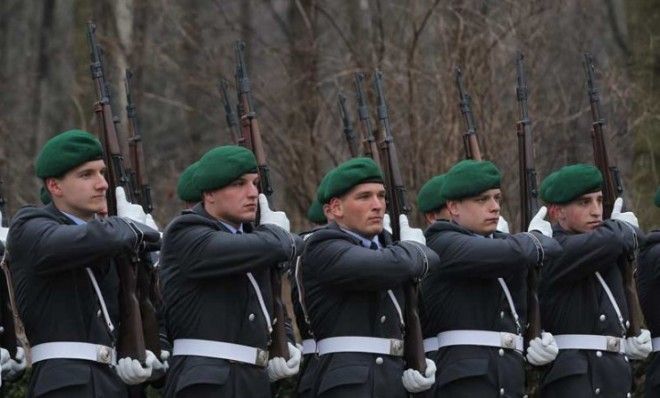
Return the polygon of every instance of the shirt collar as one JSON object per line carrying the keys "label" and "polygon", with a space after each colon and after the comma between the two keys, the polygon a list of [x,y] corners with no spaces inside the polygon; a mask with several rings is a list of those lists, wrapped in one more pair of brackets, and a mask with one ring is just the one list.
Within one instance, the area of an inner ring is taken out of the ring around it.
{"label": "shirt collar", "polygon": [[238,229],[231,225],[221,220],[218,220],[221,224],[225,226],[232,234],[235,234],[240,231],[240,233],[243,233],[243,224],[240,225]]}
{"label": "shirt collar", "polygon": [[354,232],[344,228],[340,227],[341,230],[356,238],[360,240],[361,245],[367,248],[369,248],[370,247],[372,242],[377,243],[375,244],[379,247],[377,248],[382,248],[378,235],[375,235],[371,240],[364,237]]}
{"label": "shirt collar", "polygon": [[62,211],[63,214],[65,215],[77,225],[82,225],[87,223],[87,222],[80,218],[68,213]]}

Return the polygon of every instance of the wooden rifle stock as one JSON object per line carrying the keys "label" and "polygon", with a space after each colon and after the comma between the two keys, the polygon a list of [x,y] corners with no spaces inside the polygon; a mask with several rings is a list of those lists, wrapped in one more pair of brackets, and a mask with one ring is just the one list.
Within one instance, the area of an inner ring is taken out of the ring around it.
{"label": "wooden rifle stock", "polygon": [[[241,134],[243,138],[243,144],[253,152],[257,162],[260,179],[260,192],[270,198],[273,193],[268,166],[259,127],[254,108],[249,78],[243,54],[245,43],[238,41],[234,45],[237,60],[236,77],[236,85],[238,92],[238,110],[241,126]],[[286,317],[284,305],[282,301],[282,282],[280,269],[270,269],[271,288],[273,297],[273,308],[275,319],[273,326],[272,339],[270,347],[270,357],[282,357],[288,361],[290,357],[285,326]]]}
{"label": "wooden rifle stock", "polygon": [[[517,84],[516,93],[520,118],[516,125],[517,131],[519,159],[519,188],[521,208],[521,231],[526,231],[532,218],[539,210],[536,176],[534,165],[534,152],[530,118],[528,112],[528,89],[523,66],[523,54],[519,52],[516,59]],[[525,341],[528,343],[536,337],[540,337],[542,332],[538,294],[539,267],[535,266],[528,269],[527,284],[527,326],[525,332]]]}
{"label": "wooden rifle stock", "polygon": [[[588,92],[593,123],[591,133],[595,165],[601,171],[603,178],[603,219],[610,218],[614,202],[618,196],[622,196],[623,190],[617,166],[610,165],[604,136],[604,129],[605,121],[600,110],[600,94],[595,82],[593,59],[591,53],[584,53],[584,67],[587,80]],[[624,288],[629,315],[629,323],[627,330],[627,336],[636,336],[640,334],[643,321],[643,315],[637,292],[634,275],[636,267],[636,252],[628,254],[628,260],[623,275]]]}
{"label": "wooden rifle stock", "polygon": [[[382,139],[380,149],[386,178],[388,195],[388,209],[390,215],[394,242],[400,240],[400,234],[399,216],[403,214],[407,215],[410,211],[410,207],[406,198],[406,190],[403,181],[398,160],[398,156],[391,129],[387,105],[385,99],[381,71],[376,71],[374,78],[374,85],[378,100],[377,111]],[[418,282],[412,281],[404,284],[404,291],[406,303],[404,316],[405,320],[404,349],[404,356],[408,367],[415,369],[424,374],[426,367],[426,360],[423,345],[423,338],[418,308],[419,290]]]}
{"label": "wooden rifle stock", "polygon": [[[108,88],[104,76],[101,50],[96,42],[95,33],[95,26],[92,22],[88,22],[88,38],[91,50],[91,61],[90,68],[96,92],[97,100],[94,106],[100,136],[103,145],[109,186],[107,193],[108,215],[117,215],[117,206],[115,198],[115,189],[121,185],[129,196],[128,178],[125,171],[109,97]],[[143,365],[146,357],[141,315],[136,292],[137,286],[137,269],[139,261],[136,252],[132,255],[119,255],[115,260],[120,280],[119,302],[120,308],[120,318],[118,344],[118,358],[128,357],[139,360]]]}

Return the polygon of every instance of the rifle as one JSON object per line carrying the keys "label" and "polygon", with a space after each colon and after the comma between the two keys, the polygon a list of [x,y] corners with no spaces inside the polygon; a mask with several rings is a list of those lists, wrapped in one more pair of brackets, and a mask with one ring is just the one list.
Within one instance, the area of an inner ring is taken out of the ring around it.
{"label": "rifle", "polygon": [[227,80],[223,78],[219,83],[218,88],[221,93],[223,97],[223,105],[225,113],[226,119],[227,124],[234,142],[238,143],[238,145],[243,145],[243,138],[240,133],[238,129],[238,125],[235,114],[231,105],[230,102],[227,90],[228,84]]}
{"label": "rifle", "polygon": [[[95,112],[102,143],[104,147],[104,158],[107,168],[107,177],[109,185],[107,194],[108,215],[117,215],[117,207],[115,195],[115,187],[123,187],[128,196],[131,192],[128,178],[124,165],[110,102],[108,86],[105,80],[102,59],[102,52],[96,41],[95,34],[95,24],[90,21],[87,25],[88,39],[91,51],[91,60],[90,69],[95,88],[97,100],[94,105]],[[136,292],[137,284],[137,269],[140,263],[136,252],[130,256],[124,255],[118,256],[115,260],[120,280],[119,304],[120,308],[120,318],[118,344],[118,358],[128,357],[139,360],[143,365],[146,356],[141,314]]]}
{"label": "rifle", "polygon": [[[132,190],[138,193],[137,200],[147,214],[154,210],[151,198],[151,190],[146,171],[146,165],[144,155],[142,137],[136,107],[132,101],[131,91],[131,85],[133,74],[127,69],[125,73],[125,86],[127,103],[126,108],[130,134],[128,146],[129,150],[129,158],[135,178],[135,185]],[[153,352],[158,359],[160,359],[161,349],[159,335],[159,324],[156,314],[155,303],[160,302],[160,295],[158,287],[157,269],[147,262],[141,260],[137,270],[137,291],[140,309],[145,344],[145,348]]]}
{"label": "rifle", "polygon": [[[387,184],[388,209],[390,214],[394,241],[400,240],[399,217],[402,213],[406,215],[411,211],[405,195],[406,191],[401,174],[396,147],[394,143],[389,119],[388,110],[384,95],[382,72],[377,70],[374,76],[374,85],[377,96],[377,111],[382,139],[380,147]],[[412,281],[404,285],[404,290],[406,302],[405,313],[404,355],[407,366],[417,370],[424,374],[426,367],[426,363],[421,326],[418,309],[419,289],[418,283]]]}
{"label": "rifle", "polygon": [[342,93],[338,93],[338,103],[340,116],[342,120],[343,127],[343,131],[350,151],[351,157],[355,157],[359,156],[359,147],[357,142],[357,138],[353,130],[350,118],[350,116],[346,107],[346,97]]}
{"label": "rifle", "polygon": [[[516,94],[520,118],[516,125],[518,142],[519,164],[521,216],[521,231],[526,231],[532,218],[539,210],[536,174],[534,166],[534,153],[531,124],[528,112],[528,89],[523,67],[523,55],[520,51],[516,58],[516,65],[517,81]],[[541,324],[539,303],[537,294],[539,269],[535,266],[528,269],[527,284],[527,326],[524,339],[528,342],[541,335]]]}
{"label": "rifle", "polygon": [[[7,349],[12,359],[16,357],[17,341],[14,320],[14,315],[12,309],[8,274],[9,270],[6,264],[3,252],[0,276],[0,347]],[[8,215],[6,211],[6,200],[0,188],[0,211],[2,212],[2,227],[8,227]],[[0,179],[0,187],[4,184]]]}
{"label": "rifle", "polygon": [[373,134],[374,130],[372,129],[366,96],[364,95],[363,84],[365,77],[363,73],[359,72],[354,74],[355,80],[355,84],[358,116],[361,134],[364,155],[370,157],[380,166],[381,164],[378,147],[376,141],[376,139]]}
{"label": "rifle", "polygon": [[[588,92],[592,117],[592,129],[591,133],[595,165],[601,172],[604,180],[603,187],[603,219],[611,217],[612,208],[616,197],[622,196],[623,192],[619,171],[616,166],[610,165],[604,135],[604,129],[605,121],[600,110],[600,97],[599,90],[595,83],[595,75],[592,55],[587,52],[584,56],[584,66],[587,80]],[[636,336],[640,334],[643,317],[637,294],[634,273],[636,266],[635,252],[628,257],[628,263],[623,274],[624,287],[629,313],[629,324],[627,332],[629,336]]]}
{"label": "rifle", "polygon": [[465,91],[462,76],[461,68],[456,68],[456,83],[459,94],[459,107],[465,121],[467,130],[463,136],[464,145],[466,157],[468,159],[480,160],[482,159],[479,147],[473,113],[471,109],[471,98]]}
{"label": "rifle", "polygon": [[[245,42],[237,41],[234,46],[237,61],[236,74],[236,86],[238,90],[238,112],[241,124],[241,134],[244,140],[242,144],[253,152],[257,161],[258,173],[260,178],[259,191],[270,199],[274,191],[272,187],[258,122],[256,116],[247,68],[244,59]],[[288,360],[290,357],[285,326],[285,310],[282,301],[282,285],[280,269],[270,271],[271,287],[272,291],[275,320],[273,324],[272,339],[269,352],[271,357],[282,357]]]}

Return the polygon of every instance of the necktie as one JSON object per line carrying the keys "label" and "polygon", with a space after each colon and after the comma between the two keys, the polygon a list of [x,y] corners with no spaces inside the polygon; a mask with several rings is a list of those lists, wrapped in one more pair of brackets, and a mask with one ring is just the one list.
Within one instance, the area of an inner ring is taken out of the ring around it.
{"label": "necktie", "polygon": [[379,248],[377,244],[375,243],[377,242],[371,241],[369,248],[372,250],[378,250]]}

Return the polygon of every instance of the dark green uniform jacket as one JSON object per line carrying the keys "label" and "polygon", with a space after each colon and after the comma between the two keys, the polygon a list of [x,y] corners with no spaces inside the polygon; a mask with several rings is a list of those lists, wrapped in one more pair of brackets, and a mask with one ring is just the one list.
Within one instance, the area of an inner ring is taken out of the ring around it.
{"label": "dark green uniform jacket", "polygon": [[[402,284],[423,274],[425,269],[424,258],[428,259],[429,268],[437,267],[439,259],[432,251],[425,247],[411,242],[400,242],[389,246],[390,235],[380,237],[385,246],[382,250],[373,250],[364,247],[359,239],[340,229],[334,222],[315,232],[306,242],[302,258],[302,268],[305,297],[312,328],[317,341],[330,337],[345,336],[357,336],[402,339],[402,329],[399,315],[387,291],[391,288],[403,312],[405,308]],[[409,396],[400,381],[405,367],[402,358],[386,355],[347,352],[321,355],[312,397],[396,398]]]}
{"label": "dark green uniform jacket", "polygon": [[[18,312],[24,324],[27,337],[32,346],[46,342],[69,341],[83,342],[114,346],[116,330],[119,324],[118,289],[119,280],[112,258],[121,253],[128,253],[135,247],[137,235],[125,221],[112,217],[77,225],[67,216],[50,204],[42,208],[23,207],[13,219],[8,238],[9,262],[13,280]],[[27,396],[40,397],[119,397],[126,395],[126,388],[110,366],[94,362],[74,359],[51,359],[36,363],[33,368]],[[111,334],[106,327],[97,297],[85,268],[91,268],[99,285],[111,319],[115,326],[115,333]],[[145,226],[145,231],[156,232]]]}
{"label": "dark green uniform jacket", "polygon": [[[628,320],[628,310],[624,292],[622,273],[627,253],[637,246],[636,232],[632,227],[620,221],[608,220],[591,232],[576,234],[570,233],[555,225],[553,235],[564,249],[564,254],[558,260],[547,263],[542,270],[539,295],[543,328],[554,335],[575,334],[600,335],[622,337],[624,332],[611,301],[594,273],[599,272],[611,291],[622,313],[624,320]],[[551,398],[558,397],[626,397],[631,387],[631,369],[626,357],[619,353],[588,350],[560,350],[558,357],[545,373],[542,382],[542,396]]]}
{"label": "dark green uniform jacket", "polygon": [[[172,341],[186,338],[218,341],[256,347],[267,350],[270,338],[267,325],[255,291],[246,274],[251,272],[258,284],[271,318],[273,318],[269,268],[288,260],[296,253],[293,242],[302,247],[302,240],[292,240],[291,235],[278,227],[266,225],[254,228],[244,224],[244,234],[232,234],[228,228],[212,217],[199,204],[190,210],[186,210],[171,222],[165,231],[161,253],[160,278],[167,329]],[[270,388],[266,368],[221,359],[197,356],[174,356],[171,360],[165,391],[165,397],[270,397]]]}
{"label": "dark green uniform jacket", "polygon": [[[480,330],[521,334],[512,315],[511,308],[498,278],[503,278],[509,288],[522,328],[526,323],[526,280],[528,268],[537,264],[540,259],[539,242],[543,245],[546,256],[555,255],[562,250],[554,240],[535,233],[536,239],[528,233],[510,234],[495,232],[491,238],[480,236],[452,222],[438,221],[429,227],[425,233],[428,246],[439,254],[441,261],[440,268],[425,279],[422,285],[422,298],[424,305],[422,322],[425,337],[435,336],[441,332],[456,330]],[[437,367],[434,397],[522,397],[524,390],[524,362],[522,354],[514,350],[477,346],[460,345],[440,348],[433,357]]]}
{"label": "dark green uniform jacket", "polygon": [[[641,249],[638,264],[637,280],[638,284],[638,292],[647,327],[648,327],[653,338],[660,337],[660,230],[650,232],[646,237],[646,242]],[[660,356],[656,351],[650,354],[650,362],[646,368],[645,397],[649,398],[660,396]]]}

